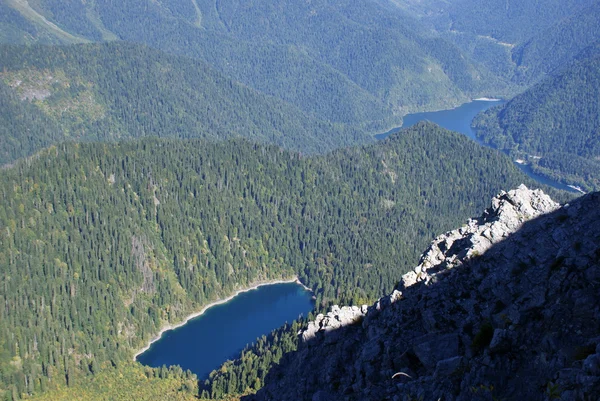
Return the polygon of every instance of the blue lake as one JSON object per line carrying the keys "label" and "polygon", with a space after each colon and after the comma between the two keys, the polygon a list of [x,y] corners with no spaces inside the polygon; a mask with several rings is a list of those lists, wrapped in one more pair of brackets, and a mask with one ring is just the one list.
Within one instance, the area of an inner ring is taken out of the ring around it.
{"label": "blue lake", "polygon": [[291,322],[301,315],[306,316],[314,307],[311,293],[296,283],[287,283],[262,286],[254,290],[242,293],[235,297],[229,302],[211,307],[204,314],[173,330],[168,331],[144,353],[138,356],[137,360],[143,364],[154,367],[178,365],[197,374],[200,379],[205,379],[211,371],[217,368],[225,361],[236,357],[245,346],[287,322]]}
{"label": "blue lake", "polygon": [[[402,129],[407,128],[421,121],[427,120],[435,123],[446,129],[461,133],[480,144],[484,146],[488,146],[477,138],[474,131],[471,127],[471,122],[478,113],[486,110],[494,106],[503,104],[506,102],[501,100],[494,101],[474,100],[453,109],[430,112],[408,114],[403,119],[403,126],[395,128],[387,132],[375,135],[375,138],[381,140]],[[530,166],[515,163],[524,173],[534,180],[543,184],[559,189],[576,193],[578,192],[562,183],[540,175],[533,172]]]}

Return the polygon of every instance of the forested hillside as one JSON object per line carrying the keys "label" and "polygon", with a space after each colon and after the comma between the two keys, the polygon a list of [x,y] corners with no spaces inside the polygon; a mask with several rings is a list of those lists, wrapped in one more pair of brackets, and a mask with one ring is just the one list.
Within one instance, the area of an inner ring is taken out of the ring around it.
{"label": "forested hillside", "polygon": [[299,343],[299,331],[306,328],[306,320],[283,325],[268,335],[264,335],[252,344],[247,345],[241,352],[238,358],[224,362],[219,368],[212,371],[207,379],[199,382],[199,393],[201,399],[215,399],[224,400],[255,392],[263,386],[265,378],[272,366],[279,363],[281,359],[286,353],[296,351]]}
{"label": "forested hillside", "polygon": [[227,78],[202,62],[182,57],[172,56],[143,46],[118,43],[79,45],[63,47],[37,46],[26,47],[0,46],[0,163],[8,162],[60,141],[114,140],[147,136],[188,138],[193,137],[206,137],[218,139],[240,136],[305,152],[325,151],[333,148],[372,141],[373,139],[358,129],[317,120],[291,105],[260,93]]}
{"label": "forested hillside", "polygon": [[529,180],[505,157],[431,124],[420,124],[375,145],[338,151],[324,156],[306,158],[274,147],[255,145],[240,140],[215,143],[199,140],[170,140],[148,139],[118,144],[68,144],[51,147],[4,170],[1,176],[0,257],[2,290],[0,300],[0,377],[6,397],[38,393],[47,388],[78,385],[82,377],[122,364],[165,323],[176,321],[200,306],[256,281],[297,275],[314,290],[319,306],[335,301],[346,304],[368,302],[393,287],[399,275],[415,263],[419,253],[433,235],[453,227],[483,205],[491,195]]}
{"label": "forested hillside", "polygon": [[473,123],[479,137],[486,142],[508,152],[515,158],[521,158],[531,163],[534,170],[567,183],[581,186],[587,191],[600,189],[600,137],[598,133],[600,126],[600,45],[596,44],[583,52],[575,63],[558,74],[549,78],[502,106],[491,109],[477,116]]}
{"label": "forested hillside", "polygon": [[321,119],[382,129],[398,123],[402,115],[410,111],[448,107],[480,95],[504,89],[506,83],[475,62],[443,37],[434,33],[408,13],[386,1],[372,0],[364,2],[319,0],[307,3],[287,0],[279,3],[199,0],[171,1],[132,0],[125,2],[97,2],[44,0],[26,3],[13,0],[1,0],[5,6],[25,18],[28,24],[16,19],[6,25],[14,32],[4,40],[11,43],[60,41],[70,43],[80,40],[102,41],[116,39],[145,44],[168,52],[202,59],[228,76],[264,93],[280,98]]}

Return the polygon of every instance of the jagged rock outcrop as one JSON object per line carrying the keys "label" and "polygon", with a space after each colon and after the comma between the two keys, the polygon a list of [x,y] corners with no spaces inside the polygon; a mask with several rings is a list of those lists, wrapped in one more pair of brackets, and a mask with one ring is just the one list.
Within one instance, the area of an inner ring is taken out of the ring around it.
{"label": "jagged rock outcrop", "polygon": [[540,190],[530,190],[522,184],[520,187],[507,193],[503,192],[496,197],[492,199],[492,205],[478,219],[470,219],[465,226],[437,237],[423,255],[419,264],[413,271],[402,276],[402,287],[407,287],[419,281],[429,282],[435,272],[462,264],[464,259],[484,254],[492,245],[503,240],[509,235],[519,229],[524,222],[540,215],[548,213],[558,209],[559,204],[555,202],[547,195]]}
{"label": "jagged rock outcrop", "polygon": [[499,195],[482,217],[457,230],[438,237],[421,259],[418,269],[406,275],[393,295],[382,299],[370,307],[363,318],[337,329],[325,329],[338,312],[323,317],[296,352],[287,355],[268,375],[264,387],[256,395],[244,398],[254,400],[456,400],[598,400],[600,396],[600,193],[589,194],[560,208],[541,192],[521,188]]}
{"label": "jagged rock outcrop", "polygon": [[350,307],[346,306],[340,308],[338,305],[334,305],[326,315],[320,314],[317,315],[314,321],[309,322],[307,329],[302,334],[302,340],[305,342],[314,338],[320,332],[324,333],[352,324],[363,321],[362,320],[367,311],[367,304],[360,307],[354,306]]}
{"label": "jagged rock outcrop", "polygon": [[323,335],[332,331],[348,325],[356,324],[361,322],[370,309],[379,310],[390,305],[398,300],[402,298],[402,292],[395,290],[389,295],[381,298],[371,307],[363,304],[360,308],[356,306],[344,306],[340,308],[338,305],[333,305],[330,310],[326,315],[318,314],[314,321],[309,322],[307,329],[302,332],[302,341],[306,342],[313,339],[318,335]]}

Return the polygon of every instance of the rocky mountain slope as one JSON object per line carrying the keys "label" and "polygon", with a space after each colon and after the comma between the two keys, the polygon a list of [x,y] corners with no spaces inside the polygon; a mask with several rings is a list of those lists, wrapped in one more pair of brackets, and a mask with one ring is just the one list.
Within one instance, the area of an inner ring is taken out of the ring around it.
{"label": "rocky mountain slope", "polygon": [[499,194],[482,216],[459,229],[436,238],[415,269],[404,276],[394,293],[367,308],[334,307],[326,316],[319,315],[304,333],[302,345],[296,353],[290,354],[267,377],[266,386],[250,400],[357,400],[595,400],[600,392],[600,246],[600,193],[589,194],[561,207],[542,192],[522,186],[515,190]]}

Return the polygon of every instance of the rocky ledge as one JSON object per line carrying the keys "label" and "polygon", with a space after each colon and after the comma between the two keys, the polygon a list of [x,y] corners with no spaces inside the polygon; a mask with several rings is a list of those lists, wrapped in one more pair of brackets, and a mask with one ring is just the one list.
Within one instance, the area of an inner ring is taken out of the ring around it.
{"label": "rocky ledge", "polygon": [[367,308],[336,308],[316,320],[303,335],[304,341],[297,352],[289,354],[268,374],[264,389],[244,399],[267,400],[444,400],[598,400],[600,391],[600,193],[588,194],[561,208],[541,192],[521,188],[500,194],[480,218],[469,221],[466,226],[438,237],[424,254],[415,270],[404,275],[396,292]]}
{"label": "rocky ledge", "polygon": [[356,306],[349,307],[345,306],[341,308],[337,305],[334,305],[326,315],[320,314],[317,315],[314,321],[309,322],[307,329],[302,332],[302,339],[304,343],[316,337],[318,333],[325,333],[348,325],[357,323],[361,321],[367,311],[367,305],[364,305],[360,308]]}
{"label": "rocky ledge", "polygon": [[476,219],[470,219],[465,226],[437,237],[423,255],[418,266],[413,271],[402,276],[402,287],[406,288],[420,281],[430,282],[437,272],[460,265],[466,260],[483,254],[495,244],[505,239],[511,234],[519,229],[524,222],[541,215],[554,211],[559,208],[559,204],[555,202],[541,190],[529,190],[524,184],[508,193],[502,192],[492,199],[491,207],[485,210],[482,216]]}

